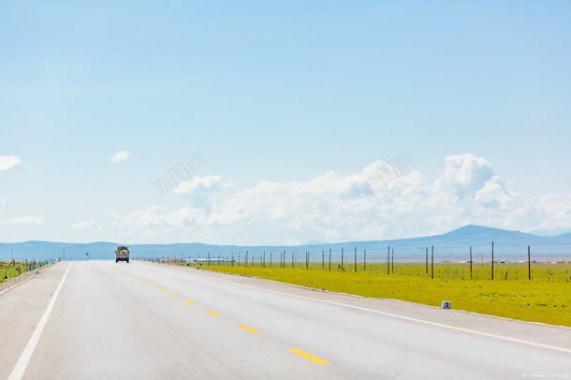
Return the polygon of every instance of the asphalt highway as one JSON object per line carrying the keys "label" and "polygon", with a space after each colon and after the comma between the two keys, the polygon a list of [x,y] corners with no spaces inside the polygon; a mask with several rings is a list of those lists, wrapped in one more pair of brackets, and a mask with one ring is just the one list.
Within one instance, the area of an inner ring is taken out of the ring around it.
{"label": "asphalt highway", "polygon": [[516,321],[395,301],[364,298],[316,291],[274,282],[191,269],[143,262],[121,263],[93,261],[57,264],[0,296],[0,379],[275,379],[571,379],[571,329]]}

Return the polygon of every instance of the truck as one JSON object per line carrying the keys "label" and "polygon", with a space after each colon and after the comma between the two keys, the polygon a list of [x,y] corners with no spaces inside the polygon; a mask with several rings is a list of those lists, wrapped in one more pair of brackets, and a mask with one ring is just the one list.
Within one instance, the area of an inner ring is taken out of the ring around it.
{"label": "truck", "polygon": [[115,260],[117,264],[120,261],[126,261],[126,263],[129,263],[129,250],[127,246],[118,246],[115,252]]}

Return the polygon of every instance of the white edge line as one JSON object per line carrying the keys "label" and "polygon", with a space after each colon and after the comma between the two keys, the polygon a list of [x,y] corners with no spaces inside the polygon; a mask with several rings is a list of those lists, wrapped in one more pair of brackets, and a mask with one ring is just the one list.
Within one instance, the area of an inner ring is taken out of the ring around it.
{"label": "white edge line", "polygon": [[55,291],[48,305],[35,329],[26,346],[22,352],[17,362],[7,380],[19,380],[23,377],[31,358],[52,311],[58,296],[70,270],[72,264],[70,263],[63,277]]}
{"label": "white edge line", "polygon": [[342,303],[333,301],[323,300],[316,298],[301,296],[265,289],[259,287],[211,277],[214,280],[259,290],[266,292],[302,299],[328,304],[345,307],[377,314],[394,318],[413,322],[462,332],[511,342],[547,349],[558,351],[571,354],[571,349],[518,339],[479,331],[425,320],[376,310]]}

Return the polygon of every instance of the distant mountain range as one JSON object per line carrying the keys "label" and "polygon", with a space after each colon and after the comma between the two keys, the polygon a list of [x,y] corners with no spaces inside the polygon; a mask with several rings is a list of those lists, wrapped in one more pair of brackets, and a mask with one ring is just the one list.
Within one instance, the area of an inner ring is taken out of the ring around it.
{"label": "distant mountain range", "polygon": [[[250,260],[260,261],[266,252],[266,262],[278,262],[285,250],[287,263],[291,262],[292,257],[300,261],[305,260],[305,251],[309,252],[311,261],[321,261],[323,255],[328,256],[330,249],[334,261],[340,260],[343,251],[343,259],[352,262],[356,248],[359,261],[361,261],[366,249],[367,261],[386,261],[388,247],[394,251],[395,261],[424,261],[426,250],[434,246],[436,261],[455,261],[468,260],[471,246],[474,261],[489,261],[491,257],[492,242],[494,242],[495,259],[513,261],[527,260],[527,246],[531,246],[532,260],[547,261],[562,259],[571,260],[571,233],[565,233],[554,236],[543,236],[481,226],[469,225],[441,235],[393,240],[334,243],[317,242],[298,246],[258,246],[212,245],[199,243],[151,244],[134,244],[129,246],[133,257],[173,257],[194,258],[218,257],[244,260],[247,251]],[[85,260],[88,252],[90,259],[105,260],[114,258],[114,250],[118,244],[113,242],[71,243],[40,241],[29,241],[18,243],[0,243],[0,261],[8,260],[12,257],[17,260],[46,259]]]}

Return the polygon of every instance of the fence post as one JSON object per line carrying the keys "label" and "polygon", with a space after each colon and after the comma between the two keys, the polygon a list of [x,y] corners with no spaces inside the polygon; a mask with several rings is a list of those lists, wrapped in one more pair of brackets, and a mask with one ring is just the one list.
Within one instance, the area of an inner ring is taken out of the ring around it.
{"label": "fence post", "polygon": [[331,261],[332,251],[330,247],[329,251],[328,264],[329,268],[328,268],[330,272],[331,270]]}
{"label": "fence post", "polygon": [[494,243],[492,240],[492,250],[491,254],[492,258],[491,263],[491,280],[494,280]]}
{"label": "fence post", "polygon": [[365,248],[364,251],[364,265],[363,270],[366,271],[366,265],[367,261],[366,263],[367,258],[366,254],[367,252]]}
{"label": "fence post", "polygon": [[431,249],[431,279],[434,279],[434,246],[432,246]]}
{"label": "fence post", "polygon": [[470,245],[470,277],[471,281],[473,277],[473,261],[472,248]]}
{"label": "fence post", "polygon": [[390,246],[388,246],[387,249],[387,275],[390,275]]}
{"label": "fence post", "polygon": [[344,269],[344,250],[342,247],[341,254],[341,269]]}
{"label": "fence post", "polygon": [[528,244],[528,280],[531,280],[531,258],[530,247]]}

